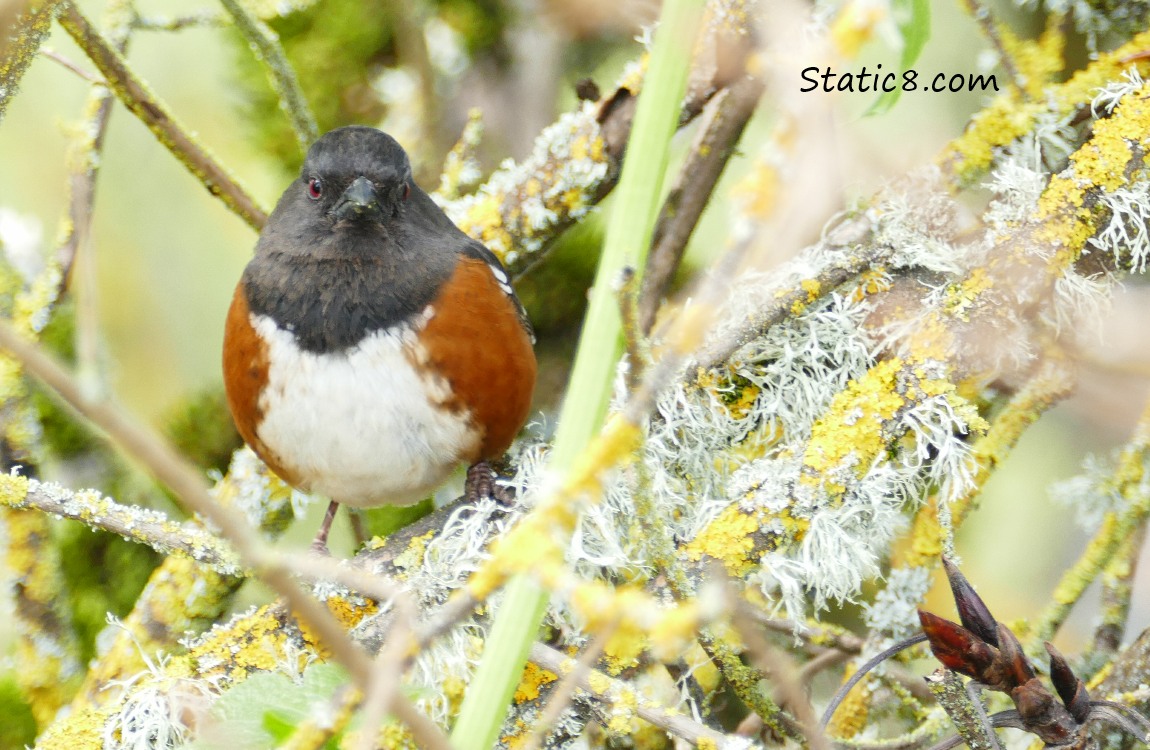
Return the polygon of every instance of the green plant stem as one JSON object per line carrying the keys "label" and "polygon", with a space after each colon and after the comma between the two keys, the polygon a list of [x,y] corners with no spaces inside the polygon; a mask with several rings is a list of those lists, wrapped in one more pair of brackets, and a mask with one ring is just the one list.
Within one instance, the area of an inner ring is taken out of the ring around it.
{"label": "green plant stem", "polygon": [[[669,152],[669,143],[678,123],[680,104],[686,87],[694,41],[700,27],[704,0],[668,0],[664,4],[643,90],[639,97],[633,127],[612,213],[568,390],[562,409],[550,469],[561,476],[567,473],[601,426],[610,400],[615,368],[622,348],[621,319],[612,286],[624,268],[642,269],[650,243]],[[487,641],[483,658],[468,690],[451,737],[453,745],[460,750],[488,750],[494,744],[531,645],[537,634],[549,595],[533,580],[520,575],[511,581]]]}

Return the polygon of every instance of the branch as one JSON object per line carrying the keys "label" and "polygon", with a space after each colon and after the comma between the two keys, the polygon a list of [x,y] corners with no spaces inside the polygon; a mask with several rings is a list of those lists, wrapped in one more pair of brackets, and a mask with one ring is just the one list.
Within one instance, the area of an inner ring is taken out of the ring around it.
{"label": "branch", "polygon": [[763,81],[749,75],[718,95],[678,175],[665,200],[654,231],[653,247],[647,262],[639,304],[639,322],[643,333],[650,333],[659,306],[669,289],[692,234],[745,128],[756,108],[763,91]]}
{"label": "branch", "polygon": [[267,68],[272,87],[289,119],[302,153],[306,153],[311,144],[319,137],[318,127],[292,67],[274,30],[244,6],[244,0],[220,0],[234,20],[236,26]]}
{"label": "branch", "polygon": [[0,505],[13,509],[32,510],[66,519],[79,521],[92,528],[105,530],[127,540],[145,544],[163,554],[179,553],[226,575],[239,575],[243,573],[236,553],[213,532],[194,522],[176,523],[161,512],[137,506],[119,504],[94,490],[71,491],[60,486],[13,474],[0,475]]}
{"label": "branch", "polygon": [[2,122],[10,102],[18,91],[24,75],[50,31],[52,21],[61,6],[61,0],[28,0],[11,4],[0,11],[0,106],[0,122]]}
{"label": "branch", "polygon": [[1145,406],[1132,438],[1121,454],[1115,472],[1118,479],[1114,491],[1126,501],[1126,508],[1106,514],[1101,526],[1073,566],[1063,574],[1052,595],[1052,602],[1037,620],[1032,637],[1035,642],[1050,640],[1089,585],[1104,571],[1129,539],[1143,528],[1150,516],[1150,493],[1146,492],[1142,480],[1144,463],[1150,452],[1150,400]]}
{"label": "branch", "polygon": [[60,15],[60,23],[101,72],[120,101],[142,121],[162,144],[215,196],[253,228],[259,230],[266,221],[266,214],[230,174],[176,119],[167,106],[157,99],[143,82],[134,75],[123,58],[109,41],[102,36],[69,0]]}
{"label": "branch", "polygon": [[950,670],[940,669],[926,678],[928,683],[952,721],[959,734],[971,750],[1003,750],[981,703],[967,690],[961,677]]}

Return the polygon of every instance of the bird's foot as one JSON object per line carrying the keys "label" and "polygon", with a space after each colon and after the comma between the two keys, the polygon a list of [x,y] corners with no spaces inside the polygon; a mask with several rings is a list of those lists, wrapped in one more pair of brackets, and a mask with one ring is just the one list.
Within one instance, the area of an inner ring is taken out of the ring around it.
{"label": "bird's foot", "polygon": [[338,508],[338,503],[331,500],[320,527],[311,545],[311,550],[317,554],[324,556],[330,556],[330,551],[327,542],[331,527]]}
{"label": "bird's foot", "polygon": [[468,468],[466,475],[464,496],[467,502],[474,502],[484,498],[489,498],[502,505],[508,506],[513,504],[515,499],[514,493],[510,489],[496,481],[498,476],[494,469],[488,461],[484,460],[476,463]]}

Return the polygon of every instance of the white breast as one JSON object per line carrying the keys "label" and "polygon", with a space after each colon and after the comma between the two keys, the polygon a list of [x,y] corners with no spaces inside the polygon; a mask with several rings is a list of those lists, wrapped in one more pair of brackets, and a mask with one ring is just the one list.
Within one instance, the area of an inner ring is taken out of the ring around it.
{"label": "white breast", "polygon": [[375,332],[347,352],[318,355],[298,349],[288,331],[280,329],[270,317],[252,315],[252,325],[268,344],[269,378],[260,400],[263,417],[256,434],[288,470],[294,470],[302,487],[344,504],[360,507],[388,504],[409,504],[429,495],[465,457],[476,452],[481,435],[471,426],[470,415],[431,406],[446,401],[451,394],[447,383],[417,370],[411,362],[424,360],[412,327],[425,325],[429,316],[401,328]]}

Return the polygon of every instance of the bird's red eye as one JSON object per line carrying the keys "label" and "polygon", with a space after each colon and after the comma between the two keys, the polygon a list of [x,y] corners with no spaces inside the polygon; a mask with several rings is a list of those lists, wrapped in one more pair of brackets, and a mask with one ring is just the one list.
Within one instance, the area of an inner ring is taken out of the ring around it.
{"label": "bird's red eye", "polygon": [[402,200],[406,201],[410,195],[411,191],[410,183],[405,183],[403,187]]}
{"label": "bird's red eye", "polygon": [[312,177],[308,182],[308,194],[311,199],[318,200],[322,194],[322,184],[319,178]]}

